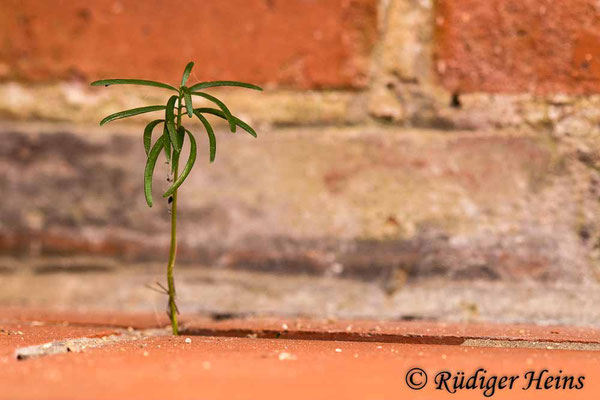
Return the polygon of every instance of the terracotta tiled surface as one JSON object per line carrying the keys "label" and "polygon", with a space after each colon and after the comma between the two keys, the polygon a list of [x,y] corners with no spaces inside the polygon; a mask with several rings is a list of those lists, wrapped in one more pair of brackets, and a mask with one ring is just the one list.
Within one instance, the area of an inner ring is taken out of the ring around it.
{"label": "terracotta tiled surface", "polygon": [[0,321],[18,321],[23,322],[42,321],[54,324],[63,325],[68,324],[72,326],[95,326],[142,329],[160,327],[168,324],[168,318],[164,314],[134,313],[129,313],[109,311],[96,311],[92,312],[74,311],[61,311],[36,308],[4,307],[0,307]]}
{"label": "terracotta tiled surface", "polygon": [[13,358],[16,347],[21,347],[30,346],[57,340],[85,337],[99,337],[115,333],[114,329],[107,328],[80,326],[58,325],[32,325],[28,323],[10,322],[0,322],[0,358],[5,357]]}
{"label": "terracotta tiled surface", "polygon": [[347,336],[348,339],[399,342],[397,341],[413,342],[424,341],[428,343],[460,343],[466,339],[477,338],[505,340],[517,340],[558,342],[565,341],[584,343],[600,343],[600,330],[588,328],[523,325],[508,325],[479,323],[461,324],[416,321],[406,322],[355,320],[351,321],[335,320],[325,320],[281,319],[269,318],[245,320],[231,320],[216,322],[198,318],[187,320],[185,327],[192,333],[226,332],[233,332],[243,330],[262,332],[267,336],[274,333],[281,337],[289,337],[313,339],[321,339],[328,335],[335,337]]}
{"label": "terracotta tiled surface", "polygon": [[[594,354],[583,352],[512,349],[488,349],[451,346],[348,342],[192,337],[192,343],[186,343],[184,337],[174,338],[162,337],[74,354],[67,354],[6,364],[0,380],[1,398],[131,398],[158,399],[170,397],[183,398],[268,398],[402,398],[410,394],[412,398],[451,397],[428,387],[416,393],[406,387],[404,377],[410,368],[419,367],[431,373],[446,369],[470,371],[483,367],[495,374],[522,374],[530,370],[550,369],[555,375],[561,369],[569,374],[586,375],[587,383],[584,391],[563,392],[554,390],[548,392],[516,391],[520,398],[548,398],[548,393],[571,398],[591,398],[599,389],[597,371],[600,367],[600,361]],[[463,391],[460,398],[482,398],[480,391]],[[495,397],[514,398],[515,391],[501,392]]]}
{"label": "terracotta tiled surface", "polygon": [[[474,338],[486,338],[502,340],[555,341],[565,341],[583,343],[600,343],[600,329],[578,327],[494,324],[490,323],[446,323],[423,321],[340,320],[289,318],[271,318],[265,317],[228,319],[219,321],[206,317],[189,315],[183,315],[182,324],[188,333],[205,335],[214,334],[244,335],[245,331],[263,333],[265,337],[276,335],[285,338],[293,338],[319,339],[324,335],[347,336],[351,339],[361,340],[398,341],[398,337],[413,338],[447,339],[447,342],[460,342],[465,339]],[[133,314],[112,312],[64,312],[29,308],[5,307],[0,309],[0,320],[23,321],[44,321],[60,324],[68,323],[73,326],[91,326],[144,329],[168,326],[168,319],[164,314],[138,313]]]}
{"label": "terracotta tiled surface", "polygon": [[[255,332],[248,337],[198,336],[191,335],[143,337],[133,341],[124,341],[82,352],[40,357],[19,361],[12,357],[3,357],[0,378],[0,399],[57,399],[72,398],[87,399],[126,398],[130,399],[199,398],[222,399],[330,398],[359,399],[406,398],[483,398],[481,389],[463,390],[454,395],[436,388],[435,377],[442,371],[473,373],[480,367],[486,370],[485,377],[508,375],[517,375],[513,389],[496,389],[493,398],[596,398],[600,390],[600,358],[595,351],[575,351],[540,349],[468,347],[464,345],[322,340],[278,339],[259,338],[261,333],[279,331],[292,336],[301,332],[339,335],[350,332],[388,334],[398,338],[410,336],[462,338],[494,337],[507,339],[597,342],[597,331],[585,329],[489,325],[449,325],[417,322],[319,321],[263,319],[216,321],[194,317],[187,320],[189,330],[213,329],[215,334]],[[109,322],[106,314],[56,313],[11,308],[0,310],[2,329],[13,331],[20,328],[23,339],[15,340],[0,335],[0,356],[7,354],[22,342],[29,344],[70,336],[100,335],[111,330],[99,327],[137,320],[139,326],[152,327],[151,316],[118,314]],[[584,377],[582,389],[523,390],[527,383],[526,372],[531,371],[537,374],[546,369],[545,375]],[[405,379],[408,371],[416,367],[422,368],[430,377],[423,390],[410,390]],[[63,321],[79,324],[75,328]]]}

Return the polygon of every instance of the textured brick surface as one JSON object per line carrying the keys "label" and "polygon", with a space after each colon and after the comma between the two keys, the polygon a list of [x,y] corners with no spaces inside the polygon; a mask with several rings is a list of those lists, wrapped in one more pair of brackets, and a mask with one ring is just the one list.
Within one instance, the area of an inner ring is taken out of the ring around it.
{"label": "textured brick surface", "polygon": [[597,1],[587,0],[554,1],[550,0],[495,0],[491,1],[469,0],[456,1],[448,0],[438,0],[436,15],[436,69],[445,87],[458,92],[522,92],[551,93],[562,92],[579,94],[600,92],[600,6]]}
{"label": "textured brick surface", "polygon": [[357,87],[365,85],[370,49],[375,38],[376,20],[376,0],[333,0],[329,1],[307,0],[236,0],[230,1],[208,0],[194,0],[175,5],[164,1],[100,0],[91,3],[80,0],[62,0],[59,7],[54,1],[8,0],[0,3],[0,79],[15,79],[40,81],[78,77],[89,79],[117,76],[135,76],[174,81],[188,60],[197,61],[194,80],[235,79],[297,87]]}
{"label": "textured brick surface", "polygon": [[[89,327],[55,326],[43,319],[32,326],[13,322],[0,338],[0,360],[3,372],[0,376],[0,399],[92,399],[123,398],[130,399],[199,398],[222,399],[240,398],[263,399],[384,399],[393,398],[430,399],[472,399],[491,398],[489,387],[494,388],[494,399],[536,399],[559,398],[596,399],[600,389],[598,381],[600,363],[595,346],[567,342],[580,339],[580,333],[597,336],[597,331],[583,330],[574,336],[564,328],[554,328],[545,336],[536,334],[548,328],[503,326],[449,326],[431,323],[396,323],[382,324],[372,321],[327,322],[302,320],[247,320],[218,323],[203,320],[198,323],[203,327],[217,327],[216,336],[196,336],[192,334],[178,337],[164,336],[159,334],[122,336],[105,340],[96,346],[54,355],[44,355],[19,361],[10,355],[21,342],[41,344],[52,338],[78,335],[99,336],[97,329]],[[452,379],[448,382],[450,390],[436,389],[436,376],[441,371],[448,371],[460,379],[459,371],[465,373],[465,380],[479,369],[481,384],[475,388],[467,386],[452,393]],[[407,373],[417,366],[430,376],[421,391],[412,390],[405,384]],[[534,371],[536,376],[544,371],[542,382],[551,382],[543,389],[528,388],[527,371]],[[484,340],[462,342],[461,337],[498,337],[510,339],[491,347],[495,342]],[[308,330],[321,335],[319,340],[296,340],[293,335]],[[517,376],[514,387],[497,385],[502,375]],[[380,336],[388,333],[395,338],[389,342],[369,342],[369,335]],[[583,386],[576,389],[564,379],[583,376]],[[544,347],[532,339],[551,337],[554,342]],[[260,337],[268,331],[282,333],[277,339]],[[88,320],[109,323],[104,318],[91,314]],[[226,337],[228,332],[224,326],[233,327],[237,337]],[[421,340],[436,339],[432,344],[414,343]],[[66,321],[74,317],[68,312],[62,315]]]}
{"label": "textured brick surface", "polygon": [[[196,165],[181,191],[178,261],[240,269],[328,274],[337,271],[345,276],[368,279],[397,274],[397,280],[438,276],[456,279],[535,279],[548,282],[559,276],[564,281],[594,280],[594,246],[597,229],[596,181],[574,158],[573,150],[542,137],[515,133],[457,132],[451,135],[426,131],[365,127],[352,129],[261,129],[257,141],[246,135],[229,135],[219,129],[216,163],[209,165],[205,138],[199,134],[200,154]],[[132,261],[161,261],[168,249],[169,216],[166,202],[157,200],[166,186],[164,164],[155,171],[155,206],[149,210],[142,197],[142,170],[145,160],[139,129],[131,131],[132,135],[118,133],[122,128],[116,125],[75,133],[68,127],[30,133],[0,129],[3,146],[0,150],[0,191],[11,193],[0,210],[0,252],[22,256],[93,255]],[[72,267],[50,266],[41,273]]]}

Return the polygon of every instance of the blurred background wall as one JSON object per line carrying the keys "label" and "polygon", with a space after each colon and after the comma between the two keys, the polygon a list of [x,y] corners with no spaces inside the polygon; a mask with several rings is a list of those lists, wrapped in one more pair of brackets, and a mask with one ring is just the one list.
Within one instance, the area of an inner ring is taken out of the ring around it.
{"label": "blurred background wall", "polygon": [[[151,297],[162,308],[162,298],[142,286],[161,278],[168,246],[168,209],[166,203],[148,209],[143,199],[142,178],[145,157],[141,139],[144,117],[97,127],[102,116],[127,108],[163,103],[168,93],[131,87],[90,88],[91,80],[117,77],[154,79],[176,84],[187,61],[197,62],[190,82],[220,79],[243,80],[263,85],[266,91],[213,90],[235,113],[258,128],[259,138],[229,133],[220,125],[216,163],[209,165],[205,139],[194,171],[181,191],[180,254],[180,301],[187,310],[230,312],[268,312],[397,318],[475,319],[600,324],[596,303],[600,257],[600,96],[600,5],[594,0],[191,0],[184,2],[117,0],[4,0],[0,5],[0,235],[2,303],[144,308]],[[168,185],[155,185],[156,197]]]}

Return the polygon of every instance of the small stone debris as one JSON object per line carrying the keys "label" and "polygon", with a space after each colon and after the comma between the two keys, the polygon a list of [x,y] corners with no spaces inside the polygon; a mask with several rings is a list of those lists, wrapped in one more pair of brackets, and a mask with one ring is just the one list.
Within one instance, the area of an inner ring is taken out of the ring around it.
{"label": "small stone debris", "polygon": [[191,344],[192,342],[191,338],[186,338],[185,341],[186,344]]}
{"label": "small stone debris", "polygon": [[338,348],[336,348],[335,351],[337,353],[341,353],[342,351],[342,349]]}
{"label": "small stone debris", "polygon": [[148,351],[144,351],[143,354],[144,357],[148,357],[149,356],[149,352]]}
{"label": "small stone debris", "polygon": [[297,358],[298,357],[290,353],[284,352],[283,352],[278,355],[278,359],[281,361],[290,360],[296,360]]}
{"label": "small stone debris", "polygon": [[284,331],[288,331],[288,325],[285,323],[283,323],[282,326],[282,328]]}
{"label": "small stone debris", "polygon": [[9,331],[2,329],[0,329],[0,335],[8,336],[13,335],[18,335],[23,336],[24,334],[23,332],[19,331]]}

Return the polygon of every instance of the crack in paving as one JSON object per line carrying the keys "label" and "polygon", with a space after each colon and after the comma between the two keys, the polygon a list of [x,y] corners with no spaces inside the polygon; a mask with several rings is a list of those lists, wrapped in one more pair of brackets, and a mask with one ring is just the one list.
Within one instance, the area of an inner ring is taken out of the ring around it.
{"label": "crack in paving", "polygon": [[36,357],[47,356],[67,353],[71,352],[75,353],[84,352],[88,349],[92,349],[111,345],[119,343],[134,341],[154,336],[163,336],[168,332],[164,329],[150,329],[142,331],[126,330],[117,330],[121,333],[94,338],[86,337],[60,340],[15,349],[15,357],[19,360],[24,360]]}
{"label": "crack in paving", "polygon": [[302,340],[317,341],[371,342],[385,343],[418,344],[459,345],[465,341],[465,338],[457,336],[429,336],[405,334],[404,335],[375,333],[355,332],[317,331],[290,331],[271,329],[265,329],[261,330],[240,328],[236,329],[221,329],[199,328],[185,329],[181,331],[182,335],[212,337],[228,337],[270,339]]}
{"label": "crack in paving", "polygon": [[462,346],[496,348],[522,348],[533,349],[556,350],[592,351],[600,351],[600,343],[564,342],[538,341],[514,340],[509,340],[487,339],[484,338],[480,339],[467,339],[461,344]]}
{"label": "crack in paving", "polygon": [[415,335],[407,334],[402,335],[355,332],[335,332],[301,331],[262,330],[242,329],[229,329],[225,330],[209,329],[183,329],[181,334],[185,335],[211,337],[231,337],[261,339],[277,339],[323,341],[364,342],[436,345],[482,347],[523,348],[554,350],[600,351],[600,343],[591,343],[571,341],[536,341],[517,339],[501,339],[481,337],[471,337],[446,335],[440,336]]}
{"label": "crack in paving", "polygon": [[[367,342],[380,343],[423,344],[496,348],[518,348],[554,350],[589,351],[600,351],[600,343],[562,342],[494,339],[486,338],[470,338],[455,336],[430,336],[367,334],[361,333],[353,334],[338,332],[325,332],[309,331],[283,332],[275,330],[232,329],[226,330],[203,329],[183,331],[183,335],[191,335],[209,337],[230,337],[250,339],[270,339],[324,341]],[[36,357],[48,356],[72,352],[77,353],[91,349],[144,339],[149,337],[168,336],[169,332],[168,328],[162,329],[148,329],[144,330],[122,329],[117,330],[118,333],[97,338],[91,337],[85,337],[61,340],[16,349],[15,356],[18,360],[24,360]]]}

